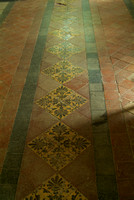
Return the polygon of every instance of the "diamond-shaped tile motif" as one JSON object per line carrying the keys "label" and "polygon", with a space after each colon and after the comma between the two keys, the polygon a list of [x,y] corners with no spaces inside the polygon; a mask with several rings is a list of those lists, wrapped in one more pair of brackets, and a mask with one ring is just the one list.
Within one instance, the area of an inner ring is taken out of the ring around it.
{"label": "diamond-shaped tile motif", "polygon": [[32,193],[25,198],[24,200],[58,200],[87,200],[87,198],[82,194],[73,186],[60,175],[58,174],[59,175],[55,175],[42,184],[41,186]]}
{"label": "diamond-shaped tile motif", "polygon": [[80,32],[73,29],[68,26],[64,26],[64,27],[58,30],[53,31],[51,34],[65,40],[68,40],[74,37],[75,36],[80,34]]}
{"label": "diamond-shaped tile motif", "polygon": [[88,101],[83,97],[75,92],[64,86],[61,86],[54,90],[44,97],[36,101],[37,104],[44,109],[47,109],[51,114],[55,116],[59,119],[61,119],[68,115],[69,114],[76,109],[80,107]]}
{"label": "diamond-shaped tile motif", "polygon": [[66,59],[70,57],[74,54],[75,54],[79,53],[83,51],[84,50],[80,48],[75,46],[72,44],[68,42],[65,42],[55,45],[54,46],[47,49],[48,51],[49,52],[56,55],[61,58],[64,59]]}
{"label": "diamond-shaped tile motif", "polygon": [[75,131],[70,128],[63,123],[58,123],[55,125],[46,132],[40,136],[35,138],[35,139],[28,144],[29,148],[30,148],[43,159],[54,169],[59,171],[73,160],[83,151],[91,144],[90,141],[89,141],[83,137],[78,135]]}
{"label": "diamond-shaped tile motif", "polygon": [[70,62],[63,60],[65,61],[62,61],[58,63],[51,67],[47,68],[42,71],[43,74],[46,74],[50,76],[55,80],[62,84],[70,80],[76,76],[84,71],[82,68],[72,65]]}

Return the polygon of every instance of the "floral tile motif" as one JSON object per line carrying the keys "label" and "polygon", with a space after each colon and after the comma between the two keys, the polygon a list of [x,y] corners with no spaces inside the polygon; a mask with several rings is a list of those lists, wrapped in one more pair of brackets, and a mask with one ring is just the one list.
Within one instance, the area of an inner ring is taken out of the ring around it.
{"label": "floral tile motif", "polygon": [[74,108],[77,109],[78,108],[85,103],[85,99],[83,99],[83,97],[77,94],[72,94],[74,95],[70,95],[68,99],[68,96],[65,100],[65,102],[68,106],[69,105]]}
{"label": "floral tile motif", "polygon": [[80,107],[88,101],[83,97],[70,89],[64,86],[61,86],[54,90],[44,97],[36,101],[37,104],[44,109],[45,109],[53,115],[59,119],[61,119],[70,114],[71,112]]}
{"label": "floral tile motif", "polygon": [[61,119],[68,115],[73,111],[74,111],[75,108],[71,107],[71,106],[66,104],[63,102],[59,102],[59,103],[50,107],[49,110],[50,113],[55,116],[59,119]]}
{"label": "floral tile motif", "polygon": [[37,189],[31,194],[30,194],[23,200],[36,200],[34,199],[41,200],[87,200],[87,198],[82,194],[73,186],[60,175],[58,174],[56,174],[45,182]]}
{"label": "floral tile motif", "polygon": [[59,58],[66,59],[70,57],[74,54],[75,54],[79,53],[83,51],[84,50],[80,48],[75,46],[72,44],[68,42],[64,42],[59,44],[52,46],[54,47],[50,47],[48,50],[47,48],[48,52],[49,52],[58,56]]}
{"label": "floral tile motif", "polygon": [[64,27],[58,30],[53,31],[51,34],[65,40],[68,40],[74,37],[75,36],[80,34],[80,32],[73,29],[68,26],[64,26]]}
{"label": "floral tile motif", "polygon": [[42,71],[43,74],[46,74],[50,76],[55,80],[62,84],[70,80],[75,77],[79,74],[83,72],[84,70],[81,68],[73,65],[69,62],[65,60],[63,61],[62,61],[58,63],[51,67],[47,68]]}
{"label": "floral tile motif", "polygon": [[83,137],[78,135],[75,131],[70,128],[63,123],[58,123],[55,125],[46,132],[41,135],[42,136],[37,137],[32,141],[28,144],[29,148],[30,148],[38,155],[43,159],[53,168],[57,171],[61,170],[63,168],[72,161],[83,151],[90,145],[91,145],[90,141],[89,141]]}

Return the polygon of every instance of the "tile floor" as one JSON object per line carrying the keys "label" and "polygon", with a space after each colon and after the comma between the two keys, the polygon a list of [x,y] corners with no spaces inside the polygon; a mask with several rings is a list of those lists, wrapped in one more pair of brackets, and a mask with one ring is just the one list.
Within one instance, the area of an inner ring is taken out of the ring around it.
{"label": "tile floor", "polygon": [[0,200],[98,200],[134,200],[134,18],[134,0],[42,0],[8,1],[0,0]]}

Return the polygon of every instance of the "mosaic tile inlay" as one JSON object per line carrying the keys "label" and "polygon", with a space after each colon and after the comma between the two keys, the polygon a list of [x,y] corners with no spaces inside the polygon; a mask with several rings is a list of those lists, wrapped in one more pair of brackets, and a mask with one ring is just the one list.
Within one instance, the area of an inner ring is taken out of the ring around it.
{"label": "mosaic tile inlay", "polygon": [[27,196],[24,200],[87,200],[87,198],[82,194],[74,187],[61,176],[59,175],[55,175],[49,179],[37,189],[31,194]]}
{"label": "mosaic tile inlay", "polygon": [[65,42],[55,45],[54,46],[47,49],[48,51],[49,52],[56,55],[61,58],[64,59],[66,59],[70,57],[74,54],[75,54],[79,53],[83,51],[83,49],[75,46],[72,44],[68,42]]}
{"label": "mosaic tile inlay", "polygon": [[64,86],[61,86],[54,90],[44,97],[36,101],[37,104],[44,109],[47,109],[51,114],[55,116],[59,119],[61,119],[71,113],[71,112],[85,104],[87,101],[86,99],[72,90]]}
{"label": "mosaic tile inlay", "polygon": [[68,26],[64,26],[64,27],[58,30],[53,31],[51,34],[65,40],[68,40],[74,37],[75,36],[80,34],[80,32],[71,28]]}
{"label": "mosaic tile inlay", "polygon": [[70,80],[78,75],[84,71],[82,68],[72,65],[70,62],[63,60],[65,61],[62,61],[58,63],[53,66],[43,70],[42,73],[45,74],[49,75],[50,76],[55,80],[62,84]]}
{"label": "mosaic tile inlay", "polygon": [[37,137],[32,141],[28,144],[29,148],[30,148],[43,159],[53,168],[58,171],[60,170],[72,161],[83,151],[90,145],[91,145],[90,141],[89,141],[83,137],[78,135],[75,131],[70,128],[63,123],[58,123],[55,125],[46,132],[41,135]]}

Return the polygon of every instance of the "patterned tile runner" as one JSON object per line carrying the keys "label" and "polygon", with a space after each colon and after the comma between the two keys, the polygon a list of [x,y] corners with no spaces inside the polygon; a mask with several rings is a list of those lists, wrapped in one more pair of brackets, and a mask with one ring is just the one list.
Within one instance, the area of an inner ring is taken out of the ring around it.
{"label": "patterned tile runner", "polygon": [[[34,182],[34,189],[26,192],[22,194],[21,199],[29,200],[36,199],[58,199],[69,200],[74,199],[78,200],[95,199],[100,199],[117,200],[118,198],[113,161],[109,136],[109,132],[107,124],[105,104],[102,84],[94,35],[91,14],[88,0],[84,0],[80,1],[76,0],[50,0],[47,5],[40,29],[39,34],[32,59],[30,68],[24,88],[16,118],[2,172],[0,179],[0,199],[9,199],[14,200],[15,198],[17,183],[19,188],[23,187],[17,182],[20,175],[19,182],[23,177],[23,163],[21,169],[21,163],[25,161],[25,154],[22,160],[24,149],[32,152],[33,156],[38,159],[39,158],[53,170],[53,176],[47,177],[44,182],[38,183]],[[83,92],[88,83],[85,81],[87,73],[89,75],[90,97],[93,127],[93,137],[95,145],[94,151],[95,155],[97,182],[97,190],[96,187],[96,181],[94,163],[94,157],[92,141],[92,134],[89,127],[91,123],[89,112],[89,99],[84,96]],[[34,116],[36,125],[37,133],[30,135],[30,128],[32,125],[32,119],[35,107],[43,116],[37,121],[37,116]],[[74,181],[68,173],[64,173],[64,168],[70,172],[73,169],[78,181]],[[97,145],[100,132],[105,141],[107,140],[107,145]],[[52,121],[49,122],[50,127],[46,124],[44,115],[48,116]],[[36,123],[44,121],[41,126]],[[107,168],[109,168],[109,172],[106,174]],[[78,83],[79,87],[75,88]],[[82,158],[84,162],[80,161]],[[75,126],[76,121],[77,127]]]}

